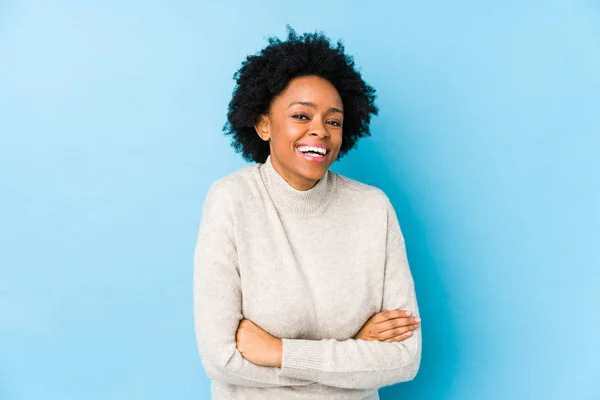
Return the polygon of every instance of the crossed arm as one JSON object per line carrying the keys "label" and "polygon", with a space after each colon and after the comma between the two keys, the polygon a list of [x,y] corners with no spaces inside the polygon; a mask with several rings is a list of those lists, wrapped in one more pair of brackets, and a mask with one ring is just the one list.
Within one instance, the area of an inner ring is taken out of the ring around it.
{"label": "crossed arm", "polygon": [[[238,326],[243,317],[241,310],[241,285],[239,271],[237,267],[234,244],[226,233],[220,231],[221,221],[202,219],[194,256],[194,316],[198,349],[207,375],[213,379],[236,385],[260,387],[300,386],[318,383],[339,388],[358,389],[376,388],[414,379],[419,367],[421,356],[421,330],[417,329],[411,337],[400,342],[385,342],[356,339],[340,340],[333,339],[311,340],[282,338],[282,367],[267,367],[254,364],[243,358],[236,345],[236,334]],[[390,209],[389,236],[390,242],[387,248],[383,301],[383,308],[410,310],[417,316],[418,309],[413,280],[407,261],[404,242],[393,208]]]}

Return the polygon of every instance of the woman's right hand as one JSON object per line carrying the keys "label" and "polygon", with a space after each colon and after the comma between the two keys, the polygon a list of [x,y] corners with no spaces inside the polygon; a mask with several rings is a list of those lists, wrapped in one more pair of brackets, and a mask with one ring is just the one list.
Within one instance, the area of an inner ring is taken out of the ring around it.
{"label": "woman's right hand", "polygon": [[370,318],[353,338],[357,339],[378,341],[391,342],[398,342],[410,338],[413,330],[417,329],[420,324],[421,319],[417,317],[411,317],[411,312],[404,310],[387,310],[376,314]]}

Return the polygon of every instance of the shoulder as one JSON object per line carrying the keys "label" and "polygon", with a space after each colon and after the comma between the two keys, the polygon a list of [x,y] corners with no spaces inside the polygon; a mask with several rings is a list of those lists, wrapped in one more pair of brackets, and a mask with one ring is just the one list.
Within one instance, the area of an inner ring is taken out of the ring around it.
{"label": "shoulder", "polygon": [[404,237],[399,223],[398,216],[392,203],[387,194],[380,188],[370,185],[336,174],[336,178],[339,184],[339,193],[343,196],[339,199],[340,203],[349,203],[347,209],[351,209],[354,214],[368,215],[368,220],[372,223],[378,221],[385,226],[388,233],[388,241],[393,242],[400,243],[404,241]]}
{"label": "shoulder", "polygon": [[251,192],[255,181],[259,174],[259,165],[255,164],[241,168],[214,181],[209,188],[205,199],[204,212],[209,212],[216,209],[231,209],[236,206],[238,202],[246,200]]}
{"label": "shoulder", "polygon": [[258,174],[258,170],[259,164],[247,166],[239,169],[214,181],[210,187],[208,193],[215,195],[217,194],[225,196],[234,196],[238,194],[241,194],[250,187],[251,183],[256,177]]}
{"label": "shoulder", "polygon": [[371,208],[382,209],[386,209],[392,205],[386,193],[381,188],[358,181],[337,173],[334,173],[330,171],[337,185],[337,192],[340,197],[339,200],[357,203]]}

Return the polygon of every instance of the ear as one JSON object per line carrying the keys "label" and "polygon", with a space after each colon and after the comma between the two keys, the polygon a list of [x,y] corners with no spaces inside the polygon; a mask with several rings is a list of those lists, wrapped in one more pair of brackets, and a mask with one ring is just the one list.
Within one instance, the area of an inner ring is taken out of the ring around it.
{"label": "ear", "polygon": [[261,139],[265,141],[269,141],[270,139],[270,123],[269,119],[267,115],[261,114],[258,119],[257,123],[254,126],[257,133]]}

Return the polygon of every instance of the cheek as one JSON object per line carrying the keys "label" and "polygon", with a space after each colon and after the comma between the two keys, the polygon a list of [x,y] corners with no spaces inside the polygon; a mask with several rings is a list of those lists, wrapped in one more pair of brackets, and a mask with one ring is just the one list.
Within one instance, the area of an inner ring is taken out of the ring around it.
{"label": "cheek", "polygon": [[285,123],[284,128],[286,130],[288,137],[289,137],[293,139],[297,138],[298,135],[303,135],[307,129],[307,125],[300,124],[295,121],[291,119]]}
{"label": "cheek", "polygon": [[305,129],[302,125],[298,124],[293,121],[283,121],[275,127],[273,136],[273,141],[277,143],[278,146],[289,146],[290,144],[295,142],[305,135]]}
{"label": "cheek", "polygon": [[332,134],[331,139],[334,145],[338,146],[337,147],[341,146],[341,144],[343,140],[343,135],[341,130],[339,130]]}

